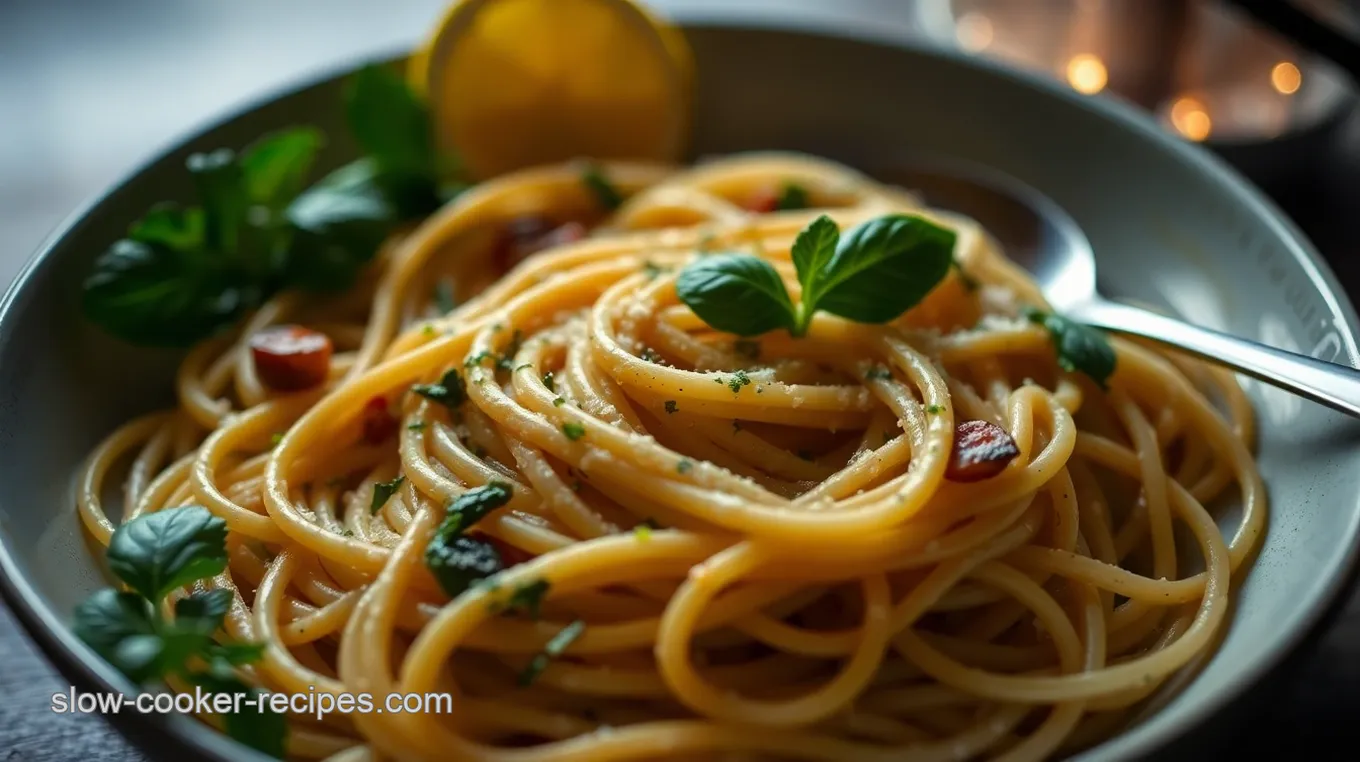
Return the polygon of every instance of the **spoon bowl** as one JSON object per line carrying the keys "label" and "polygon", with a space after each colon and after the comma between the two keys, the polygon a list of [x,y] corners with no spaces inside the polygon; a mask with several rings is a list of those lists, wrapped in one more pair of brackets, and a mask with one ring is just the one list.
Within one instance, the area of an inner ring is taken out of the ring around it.
{"label": "spoon bowl", "polygon": [[940,165],[925,165],[892,171],[891,180],[920,194],[927,205],[964,214],[976,220],[996,238],[1007,256],[1030,272],[1052,306],[1072,318],[1107,330],[1147,338],[1231,368],[1356,417],[1360,417],[1360,371],[1191,324],[1144,309],[1104,299],[1098,292],[1094,250],[1078,224],[1057,204],[1032,187],[997,172]]}
{"label": "spoon bowl", "polygon": [[1032,274],[1052,305],[1058,310],[1066,310],[1097,298],[1095,257],[1090,244],[1077,223],[1057,204],[1037,190],[1015,179],[993,171],[973,168],[956,168],[940,165],[915,167],[892,172],[892,180],[922,196],[927,205],[960,213],[977,221],[999,242],[1006,256]]}

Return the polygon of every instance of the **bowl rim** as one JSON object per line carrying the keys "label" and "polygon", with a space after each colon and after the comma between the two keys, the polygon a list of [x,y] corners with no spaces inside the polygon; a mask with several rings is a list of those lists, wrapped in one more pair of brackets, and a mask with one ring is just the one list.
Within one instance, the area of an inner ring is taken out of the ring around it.
{"label": "bowl rim", "polygon": [[[791,8],[707,6],[669,14],[679,27],[801,34],[908,51],[947,60],[950,64],[1028,88],[1038,96],[1064,101],[1070,106],[1091,111],[1143,141],[1154,143],[1220,186],[1268,226],[1327,305],[1343,322],[1338,327],[1350,365],[1360,365],[1360,319],[1332,270],[1301,230],[1266,195],[1218,156],[1166,133],[1130,103],[1108,95],[1097,98],[1082,95],[1037,73],[1009,67],[932,40],[903,36],[898,26],[874,23],[865,13],[830,16],[804,5]],[[1262,657],[1237,669],[1209,698],[1170,717],[1158,713],[1093,748],[1078,753],[1073,759],[1090,761],[1140,758],[1153,753],[1196,728],[1258,683],[1309,638],[1340,604],[1342,595],[1360,570],[1360,499],[1358,495],[1345,531],[1346,547],[1329,560],[1326,572],[1302,594],[1306,604],[1298,624],[1269,646]],[[0,297],[0,355],[11,340],[12,313],[33,296],[27,285],[58,261],[52,252],[81,227],[107,198],[133,182],[164,157],[180,152],[207,133],[270,104],[346,75],[369,62],[391,62],[408,56],[411,49],[377,48],[316,68],[219,109],[198,120],[137,161],[115,181],[83,202],[47,235]],[[138,689],[75,636],[70,627],[23,574],[11,549],[9,535],[0,519],[0,596],[44,655],[77,689],[132,694]],[[122,713],[100,716],[135,736],[157,729],[160,744],[170,743],[182,752],[218,762],[264,761],[273,759],[236,742],[196,720],[181,715]]]}

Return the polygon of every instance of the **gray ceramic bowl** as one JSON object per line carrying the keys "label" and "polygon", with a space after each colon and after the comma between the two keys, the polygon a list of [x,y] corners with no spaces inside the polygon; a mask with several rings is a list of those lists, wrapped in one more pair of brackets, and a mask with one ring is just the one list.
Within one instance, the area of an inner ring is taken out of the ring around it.
{"label": "gray ceramic bowl", "polygon": [[[722,24],[691,23],[687,28],[700,71],[694,151],[697,155],[767,148],[801,149],[847,159],[873,171],[910,154],[961,159],[1008,173],[1050,194],[1086,229],[1097,253],[1104,286],[1110,293],[1160,304],[1199,323],[1355,365],[1357,321],[1351,305],[1309,244],[1260,194],[1206,153],[1174,141],[1124,108],[975,61],[903,46],[871,26],[815,36],[788,19],[734,23],[727,13]],[[192,150],[242,145],[267,130],[298,122],[316,123],[333,136],[343,135],[338,77],[260,102],[173,148],[79,213],[34,259],[0,305],[0,564],[5,595],[35,639],[72,681],[89,689],[132,689],[70,634],[66,623],[75,604],[103,583],[73,510],[72,474],[92,446],[122,420],[170,401],[174,355],[139,351],[116,343],[84,323],[77,308],[78,287],[91,259],[152,202],[189,194],[183,160]],[[1218,651],[1182,689],[1153,702],[1142,719],[1116,738],[1081,755],[1084,760],[1121,760],[1207,749],[1219,728],[1243,717],[1241,697],[1260,682],[1313,631],[1348,582],[1360,526],[1360,453],[1339,416],[1284,394],[1254,386],[1250,390],[1260,416],[1260,460],[1271,494],[1272,513],[1265,545],[1238,592],[1231,625]],[[126,733],[155,740],[155,754],[246,760],[254,756],[186,718],[124,716]],[[350,146],[337,139],[328,149],[328,162],[344,160]],[[1231,506],[1221,512],[1226,527],[1236,520]]]}

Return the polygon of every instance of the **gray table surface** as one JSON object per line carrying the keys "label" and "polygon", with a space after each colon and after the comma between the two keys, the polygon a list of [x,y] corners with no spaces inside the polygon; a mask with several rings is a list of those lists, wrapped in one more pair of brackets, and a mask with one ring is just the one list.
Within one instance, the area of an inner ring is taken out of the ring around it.
{"label": "gray table surface", "polygon": [[[8,283],[47,233],[77,206],[179,134],[244,99],[357,56],[408,45],[430,26],[445,0],[91,0],[0,0],[0,284]],[[1287,759],[1355,759],[1360,711],[1360,600],[1356,598],[1291,677],[1269,720],[1249,733],[1252,752],[1278,749]],[[0,761],[43,762],[78,759],[87,762],[131,762],[142,758],[97,715],[55,715],[48,710],[51,695],[68,687],[0,604]],[[1305,228],[1355,295],[1360,289],[1360,235],[1341,221],[1357,219],[1360,203],[1353,179],[1360,176],[1360,117],[1330,139],[1324,158],[1298,162],[1291,176],[1258,179]],[[899,0],[754,0],[748,4],[780,6],[804,14],[859,14],[910,30]],[[728,0],[653,0],[666,10],[724,5]]]}

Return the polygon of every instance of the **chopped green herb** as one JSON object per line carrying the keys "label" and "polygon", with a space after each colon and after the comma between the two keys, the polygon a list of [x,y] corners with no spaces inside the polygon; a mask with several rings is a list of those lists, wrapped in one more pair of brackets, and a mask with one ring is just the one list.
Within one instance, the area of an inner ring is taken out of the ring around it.
{"label": "chopped green herb", "polygon": [[464,532],[495,510],[509,502],[512,494],[509,486],[502,482],[492,481],[486,485],[466,491],[451,503],[443,520],[426,548],[425,563],[450,598],[459,595],[477,580],[486,578],[501,570],[502,562],[498,551],[490,543],[464,536]]}
{"label": "chopped green herb", "polygon": [[728,387],[734,394],[739,393],[741,388],[750,384],[751,382],[744,370],[737,370],[734,374],[726,383]]}
{"label": "chopped green herb", "polygon": [[945,410],[941,405],[932,404],[926,407],[926,412],[932,415],[941,413]]}
{"label": "chopped green herb", "polygon": [[544,670],[552,659],[559,657],[584,631],[585,623],[581,620],[575,620],[558,633],[547,643],[543,652],[535,656],[521,673],[518,678],[518,686],[523,687],[530,686]]}
{"label": "chopped green herb", "polygon": [[659,354],[649,347],[644,347],[641,356],[644,361],[660,364],[661,358]]}
{"label": "chopped green herb", "polygon": [[494,353],[488,350],[484,350],[467,358],[464,364],[465,368],[473,368],[483,365],[486,360],[494,357]]}
{"label": "chopped green herb", "polygon": [[546,580],[540,578],[530,582],[521,584],[514,589],[499,608],[505,613],[523,613],[535,620],[540,619],[542,602],[550,588],[550,583]]}
{"label": "chopped green herb", "polygon": [[556,397],[553,401],[553,405],[556,407],[561,407],[566,403],[565,399],[561,397]]}
{"label": "chopped green herb", "polygon": [[283,432],[276,432],[271,435],[270,441],[271,447],[275,447],[282,441],[284,434]]}
{"label": "chopped green herb", "polygon": [[564,434],[569,440],[574,441],[580,440],[587,434],[584,425],[578,422],[565,422],[561,427]]}
{"label": "chopped green herb", "polygon": [[378,482],[374,484],[372,499],[370,507],[371,514],[376,514],[397,491],[405,480],[404,476],[399,475],[388,482]]}
{"label": "chopped green herb", "polygon": [[678,411],[678,405],[676,400],[666,400],[664,403],[664,408],[667,414],[672,414]]}
{"label": "chopped green herb", "polygon": [[420,431],[426,429],[428,424],[423,421],[413,421],[412,423],[408,424],[406,428],[413,431]]}
{"label": "chopped green herb", "polygon": [[691,471],[693,465],[691,461],[687,459],[682,459],[677,462],[676,471],[682,475]]}
{"label": "chopped green herb", "polygon": [[347,528],[342,531],[342,536],[347,537],[353,537],[354,533],[352,529]]}
{"label": "chopped green herb", "polygon": [[412,391],[427,399],[440,404],[452,410],[462,405],[467,399],[466,383],[456,369],[450,369],[444,373],[438,384],[418,384],[412,386]]}
{"label": "chopped green herb", "polygon": [[459,535],[441,539],[437,536],[426,548],[425,563],[446,594],[451,597],[456,597],[466,591],[475,583],[493,576],[504,569],[503,561],[494,545],[479,539]]}
{"label": "chopped green herb", "polygon": [[808,194],[805,188],[795,183],[785,183],[778,198],[776,206],[776,210],[796,210],[808,208]]}
{"label": "chopped green herb", "polygon": [[448,314],[458,306],[454,295],[452,286],[448,281],[442,280],[434,286],[434,300],[437,308],[441,314]]}
{"label": "chopped green herb", "polygon": [[652,530],[651,527],[644,523],[634,526],[633,532],[637,540],[641,542],[647,541],[651,539]]}
{"label": "chopped green herb", "polygon": [[653,280],[659,275],[670,270],[670,268],[660,266],[650,261],[645,261],[642,267],[642,271],[646,276],[648,280]]}
{"label": "chopped green herb", "polygon": [[549,391],[555,391],[555,380],[552,372],[545,372],[542,377],[542,382]]}
{"label": "chopped green herb", "polygon": [[583,184],[594,196],[597,202],[604,208],[611,211],[618,209],[623,204],[623,197],[617,189],[604,175],[602,170],[598,166],[590,165],[585,168],[581,175],[581,180]]}
{"label": "chopped green herb", "polygon": [[425,323],[422,327],[422,334],[426,336],[432,336],[436,335],[436,329],[432,323]]}
{"label": "chopped green herb", "polygon": [[889,368],[882,366],[874,366],[864,373],[867,380],[891,380],[893,376]]}
{"label": "chopped green herb", "polygon": [[1083,373],[1092,379],[1100,388],[1105,388],[1109,377],[1115,370],[1117,357],[1106,335],[1101,331],[1056,313],[1048,313],[1027,306],[1022,312],[1028,320],[1046,328],[1055,347],[1059,366],[1065,371]]}

